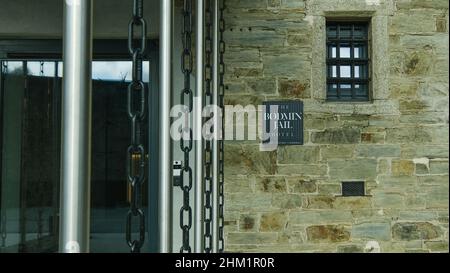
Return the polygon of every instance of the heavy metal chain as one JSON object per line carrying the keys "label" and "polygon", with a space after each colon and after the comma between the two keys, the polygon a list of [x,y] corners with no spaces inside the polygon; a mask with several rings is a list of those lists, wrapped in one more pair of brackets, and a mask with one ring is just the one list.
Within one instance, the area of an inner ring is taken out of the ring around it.
{"label": "heavy metal chain", "polygon": [[[186,252],[191,253],[190,239],[189,236],[192,225],[192,209],[190,205],[190,193],[193,183],[193,174],[189,159],[193,144],[193,132],[191,126],[189,126],[190,114],[193,108],[193,92],[191,88],[191,84],[190,79],[193,68],[192,45],[192,24],[193,20],[192,15],[192,0],[184,0],[184,4],[182,13],[183,17],[183,22],[182,37],[183,49],[182,54],[181,69],[184,76],[184,85],[180,95],[180,103],[184,106],[185,116],[185,124],[181,130],[180,148],[184,156],[184,161],[181,170],[181,180],[180,187],[183,193],[183,203],[180,212],[180,227],[182,231],[182,245],[180,249],[181,253]],[[184,178],[187,174],[187,180]]]}
{"label": "heavy metal chain", "polygon": [[[204,190],[205,194],[204,213],[205,230],[204,237],[204,245],[206,253],[210,253],[212,249],[212,212],[213,214],[212,205],[212,168],[213,164],[212,147],[212,141],[208,138],[206,138],[205,143],[204,155],[205,161]],[[213,74],[211,58],[212,60],[212,52],[213,44],[211,32],[212,32],[212,0],[206,0],[205,21],[206,25],[205,30],[205,92],[206,104],[212,105],[213,101],[212,90],[212,76]]]}
{"label": "heavy metal chain", "polygon": [[[224,187],[224,136],[225,114],[222,114],[222,124],[221,137],[218,144],[219,148],[219,213],[219,232],[218,236],[219,240],[219,252],[224,252]],[[225,0],[219,0],[219,67],[219,105],[223,112],[224,110],[224,98],[225,90],[224,79],[225,67],[224,60],[225,46],[224,37],[225,25],[224,16],[225,4]]]}
{"label": "heavy metal chain", "polygon": [[[144,124],[146,112],[146,86],[143,81],[143,61],[146,44],[147,25],[143,15],[143,0],[133,0],[133,16],[129,24],[128,41],[128,46],[132,59],[132,80],[128,87],[127,94],[127,107],[128,113],[131,123],[131,142],[127,151],[127,160],[126,164],[127,174],[127,179],[131,189],[131,193],[130,208],[127,214],[126,223],[126,240],[131,252],[138,253],[143,245],[145,240],[145,219],[144,212],[142,208],[142,187],[146,179],[146,154],[142,138],[142,131],[144,128]],[[132,226],[133,218],[137,218],[139,234],[139,238],[132,240]],[[135,28],[140,28],[139,36],[135,37]]]}

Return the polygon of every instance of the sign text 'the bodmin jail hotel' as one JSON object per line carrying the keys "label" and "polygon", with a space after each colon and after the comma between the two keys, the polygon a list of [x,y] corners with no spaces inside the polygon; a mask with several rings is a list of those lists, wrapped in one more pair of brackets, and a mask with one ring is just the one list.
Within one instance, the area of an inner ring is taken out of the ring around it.
{"label": "sign text 'the bodmin jail hotel'", "polygon": [[[303,145],[303,101],[267,101],[263,102],[264,108],[264,120],[266,128],[271,128],[270,136],[278,136],[278,145]],[[278,111],[274,113],[270,111],[270,106],[278,106]],[[270,122],[276,120],[273,124],[273,128],[270,127]],[[264,143],[270,142],[270,138],[264,141]]]}

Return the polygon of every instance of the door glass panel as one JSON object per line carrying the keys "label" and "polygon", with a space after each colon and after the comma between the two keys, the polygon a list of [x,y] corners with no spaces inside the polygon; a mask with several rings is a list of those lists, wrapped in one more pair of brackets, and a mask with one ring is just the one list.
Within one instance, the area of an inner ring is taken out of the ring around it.
{"label": "door glass panel", "polygon": [[[92,157],[92,186],[91,235],[91,252],[129,252],[129,248],[125,242],[125,219],[129,206],[129,197],[130,189],[126,177],[126,153],[130,140],[130,128],[131,124],[127,112],[127,90],[128,84],[131,79],[131,72],[132,66],[131,62],[125,61],[108,62],[102,61],[93,63],[93,90]],[[147,181],[142,188],[144,212],[147,213]],[[149,62],[145,62],[143,80],[148,83],[149,73]],[[147,139],[147,129],[143,128],[144,135],[142,139]],[[143,248],[143,252],[148,249],[148,239]],[[137,230],[133,238],[138,238]]]}
{"label": "door glass panel", "polygon": [[1,110],[2,116],[2,171],[1,187],[2,241],[2,252],[55,252],[57,248],[58,236],[59,154],[59,122],[60,80],[55,75],[55,62],[1,62],[5,68],[2,74],[2,94],[3,98]]}
{"label": "door glass panel", "polygon": [[[1,167],[0,196],[0,252],[56,252],[58,248],[60,154],[61,118],[61,87],[63,72],[62,62],[32,61],[25,62],[1,61],[8,68],[3,70],[1,81],[0,120]],[[131,77],[131,61],[94,61],[93,66],[92,144],[91,219],[91,252],[130,252],[125,240],[125,220],[129,205],[129,187],[125,173],[126,152],[130,141],[130,123],[127,113],[127,87]],[[143,207],[147,214],[147,181],[143,189]],[[144,63],[144,82],[149,82],[149,61]],[[148,139],[148,121],[143,129],[143,140]],[[142,251],[147,252],[149,243],[147,239]],[[148,152],[147,141],[143,141]],[[134,237],[138,237],[136,228]]]}

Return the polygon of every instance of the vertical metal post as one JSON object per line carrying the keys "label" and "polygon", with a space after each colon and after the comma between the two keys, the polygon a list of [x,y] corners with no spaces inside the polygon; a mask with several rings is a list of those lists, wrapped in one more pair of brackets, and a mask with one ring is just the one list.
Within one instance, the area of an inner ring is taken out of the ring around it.
{"label": "vertical metal post", "polygon": [[[214,112],[214,134],[212,156],[212,171],[213,169],[212,178],[213,192],[212,203],[212,252],[217,254],[219,247],[219,188],[218,184],[219,178],[219,166],[218,162],[219,156],[219,151],[218,138],[221,134],[218,133],[223,129],[219,125],[219,119],[218,112]],[[212,54],[213,58],[213,70],[212,87],[213,105],[218,109],[219,105],[219,101],[218,97],[219,93],[219,78],[218,80],[219,72],[219,37],[218,33],[219,27],[219,0],[213,0],[213,9],[212,13],[213,19],[212,30],[213,28],[213,34],[212,38],[213,42]]]}
{"label": "vertical metal post", "polygon": [[172,179],[171,175],[172,171],[172,142],[170,134],[170,117],[172,82],[172,20],[173,4],[171,0],[161,0],[160,23],[160,70],[160,81],[161,85],[160,92],[160,145],[159,160],[160,164],[159,173],[159,180],[160,184],[159,191],[159,247],[161,253],[168,253],[172,252],[172,187],[171,183]]}
{"label": "vertical metal post", "polygon": [[195,162],[194,179],[195,183],[194,226],[194,252],[199,253],[204,253],[204,242],[203,238],[204,234],[204,198],[203,175],[204,162],[203,153],[202,120],[202,115],[204,96],[203,94],[204,90],[204,25],[205,20],[204,0],[198,0],[196,7],[196,97],[193,109],[193,119],[195,145]]}
{"label": "vertical metal post", "polygon": [[65,0],[64,5],[64,46],[63,57],[64,61],[62,125],[62,169],[60,243],[60,252],[74,253],[89,252],[90,187],[91,143],[91,125],[92,115],[91,111],[92,91],[91,71],[92,63],[92,32],[93,0]]}

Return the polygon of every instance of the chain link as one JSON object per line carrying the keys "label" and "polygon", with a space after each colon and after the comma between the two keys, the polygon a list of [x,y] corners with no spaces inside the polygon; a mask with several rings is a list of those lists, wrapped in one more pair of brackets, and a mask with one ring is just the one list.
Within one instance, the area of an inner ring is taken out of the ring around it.
{"label": "chain link", "polygon": [[[145,216],[142,207],[142,187],[146,179],[146,154],[142,138],[142,131],[144,128],[146,109],[146,86],[142,79],[143,77],[143,61],[146,44],[147,25],[143,15],[143,0],[133,0],[133,16],[129,24],[128,41],[128,46],[132,61],[132,80],[129,85],[127,91],[127,110],[129,118],[131,122],[131,142],[127,150],[127,161],[126,166],[127,176],[127,180],[130,185],[131,191],[130,209],[127,214],[126,221],[126,240],[131,252],[139,253],[145,241]],[[132,226],[133,218],[137,218],[138,221],[139,239],[132,239]],[[139,36],[135,38],[135,28],[140,28]]]}
{"label": "chain link", "polygon": [[[222,114],[222,124],[221,137],[218,144],[219,148],[219,181],[218,179],[219,187],[219,232],[218,236],[219,240],[219,251],[220,253],[224,252],[225,245],[224,242],[224,136],[225,114]],[[219,68],[219,106],[224,112],[224,97],[225,93],[224,76],[225,70],[224,57],[225,49],[224,34],[225,28],[224,11],[226,7],[225,4],[225,0],[218,0],[219,4]]]}
{"label": "chain link", "polygon": [[[182,36],[183,50],[181,56],[181,69],[184,76],[184,86],[180,94],[180,103],[184,105],[185,117],[185,123],[181,131],[180,148],[183,153],[184,157],[183,165],[181,171],[181,179],[180,188],[183,193],[183,203],[180,212],[180,227],[182,231],[182,245],[180,249],[181,253],[186,252],[190,253],[192,250],[190,244],[190,232],[192,225],[192,209],[190,205],[190,193],[193,183],[193,172],[189,160],[193,145],[193,133],[192,129],[189,125],[191,112],[193,107],[193,92],[191,88],[191,83],[190,79],[193,68],[192,43],[192,24],[193,20],[192,15],[192,0],[184,0],[183,11],[182,10],[183,22]],[[186,96],[187,98],[188,104],[186,104]]]}

